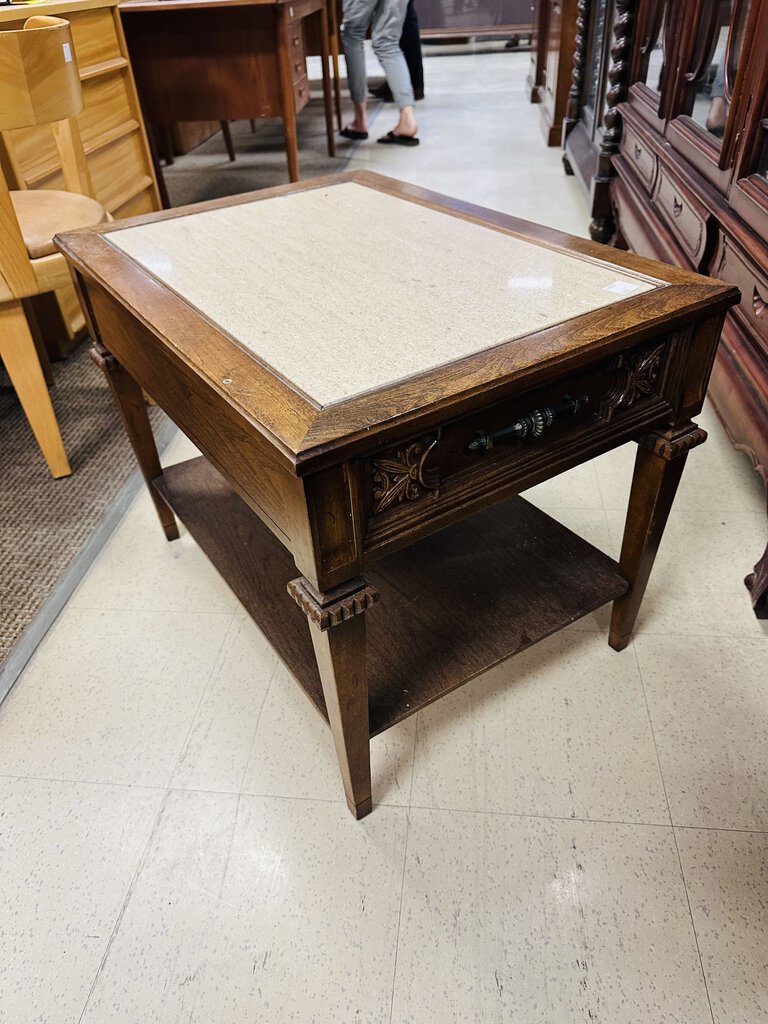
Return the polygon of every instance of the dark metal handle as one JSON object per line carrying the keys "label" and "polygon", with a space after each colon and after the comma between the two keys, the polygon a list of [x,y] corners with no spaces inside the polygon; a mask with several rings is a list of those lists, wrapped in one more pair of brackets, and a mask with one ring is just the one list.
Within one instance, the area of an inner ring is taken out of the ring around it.
{"label": "dark metal handle", "polygon": [[489,433],[479,431],[469,446],[469,451],[488,451],[499,441],[540,437],[556,420],[575,415],[577,411],[588,403],[589,399],[587,395],[582,395],[577,398],[566,395],[561,402],[535,410],[521,417],[508,427]]}

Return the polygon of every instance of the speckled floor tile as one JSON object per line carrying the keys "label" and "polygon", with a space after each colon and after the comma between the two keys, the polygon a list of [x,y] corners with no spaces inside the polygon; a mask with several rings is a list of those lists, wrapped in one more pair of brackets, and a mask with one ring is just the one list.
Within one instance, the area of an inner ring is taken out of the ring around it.
{"label": "speckled floor tile", "polygon": [[0,711],[0,774],[166,787],[169,781],[232,620],[228,615],[184,615],[175,613],[96,611],[66,608]]}
{"label": "speckled floor tile", "polygon": [[594,463],[587,462],[523,492],[525,498],[544,510],[565,509],[581,509],[602,510],[603,504]]}
{"label": "speckled floor tile", "polygon": [[[710,435],[706,443],[689,454],[673,507],[673,514],[680,510],[697,511],[701,509],[740,513],[751,511],[764,517],[765,503],[765,490],[746,455],[733,449],[724,437],[718,437],[723,429],[716,423],[710,425]],[[600,486],[600,492],[606,508],[625,511],[628,503],[637,445],[630,443],[603,455],[593,463]]]}
{"label": "speckled floor tile", "polygon": [[241,612],[235,619],[225,639],[209,685],[199,707],[171,782],[174,788],[209,790],[239,793],[265,698],[278,661],[277,657],[250,617]]}
{"label": "speckled floor tile", "polygon": [[637,636],[634,642],[647,698],[673,823],[713,828],[736,828],[768,831],[768,762],[765,755],[768,732],[768,640],[749,641],[726,639]]}
{"label": "speckled floor tile", "polygon": [[[635,634],[641,633],[756,638],[768,638],[768,625],[754,616],[743,580],[765,548],[765,512],[713,512],[703,506],[697,511],[673,507],[637,620]],[[625,516],[623,512],[610,510],[606,513],[612,541],[612,550],[608,552],[616,556],[620,548]]]}
{"label": "speckled floor tile", "polygon": [[406,828],[405,809],[382,807],[359,823],[334,803],[261,799],[232,795],[171,792],[81,1024],[157,1021],[166,1024],[238,1024],[248,1021],[381,1024],[389,1021]]}
{"label": "speckled floor tile", "polygon": [[412,805],[565,817],[667,823],[669,818],[636,661],[631,649],[618,654],[593,634],[569,632],[551,637],[419,712],[412,798]]}
{"label": "speckled floor tile", "polygon": [[[381,107],[370,124],[370,140],[354,148],[348,169],[370,169],[469,201],[580,235],[587,235],[589,218],[585,192],[575,177],[565,176],[560,148],[544,146],[537,107],[532,105],[524,84],[530,58],[528,53],[483,53],[472,60],[471,74],[466,56],[443,55],[425,63],[426,100],[415,105],[421,143],[417,151],[376,145],[374,140],[395,124],[391,104]],[[462,138],[462,145],[457,147],[456,138]]]}
{"label": "speckled floor tile", "polygon": [[9,1024],[66,1024],[78,1021],[159,810],[164,793],[155,790],[33,780],[0,778],[0,1020]]}
{"label": "speckled floor tile", "polygon": [[166,540],[152,503],[146,491],[142,491],[91,569],[70,600],[69,607],[114,609],[128,611],[157,611],[221,613],[232,613],[239,608],[238,600],[182,525],[180,538],[171,542]]}
{"label": "speckled floor tile", "polygon": [[768,1019],[768,834],[677,829],[677,839],[688,893],[711,1002],[715,1024],[757,1024]]}
{"label": "speckled floor tile", "polygon": [[[330,731],[286,669],[281,664],[277,670],[260,718],[243,786],[243,792],[260,795],[343,801],[344,797],[337,760]],[[413,716],[371,740],[371,765],[374,803],[407,805],[409,801],[413,762],[416,721]]]}
{"label": "speckled floor tile", "polygon": [[453,1021],[502,1024],[518,1020],[527,1024],[639,1024],[703,1024],[711,1019],[672,831],[668,828],[544,820],[413,809],[410,819],[393,1007],[392,1024],[419,1024],[423,1021]]}

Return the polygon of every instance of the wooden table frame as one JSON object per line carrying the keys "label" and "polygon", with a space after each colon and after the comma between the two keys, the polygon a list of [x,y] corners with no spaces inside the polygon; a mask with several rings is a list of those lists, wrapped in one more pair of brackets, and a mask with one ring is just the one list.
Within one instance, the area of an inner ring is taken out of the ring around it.
{"label": "wooden table frame", "polygon": [[299,181],[297,114],[309,100],[310,90],[304,50],[303,20],[318,19],[328,154],[335,157],[331,82],[329,72],[329,26],[327,0],[127,0],[119,6],[145,120],[152,125],[181,121],[226,121],[280,116],[284,123],[289,181]]}
{"label": "wooden table frame", "polygon": [[[331,727],[349,809],[360,818],[372,808],[369,738],[497,662],[612,599],[609,645],[618,651],[627,646],[688,451],[707,437],[690,419],[701,409],[724,315],[739,293],[730,286],[368,173],[358,172],[323,180],[323,186],[350,180],[391,195],[655,279],[662,286],[489,350],[323,409],[293,388],[104,238],[112,226],[58,240],[77,276],[95,343],[95,357],[107,376],[168,539],[178,537],[175,510],[224,575]],[[619,565],[516,496],[520,491],[632,439],[639,445]],[[145,388],[206,456],[162,471],[140,389]],[[492,431],[540,410],[544,423],[566,393],[590,400],[537,435],[481,453],[467,448],[479,431]],[[134,223],[317,187],[317,181],[160,214]]]}

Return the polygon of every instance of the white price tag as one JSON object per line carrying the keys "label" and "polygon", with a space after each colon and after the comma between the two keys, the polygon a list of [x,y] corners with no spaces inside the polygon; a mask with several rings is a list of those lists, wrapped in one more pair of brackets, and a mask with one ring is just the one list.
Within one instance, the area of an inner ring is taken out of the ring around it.
{"label": "white price tag", "polygon": [[641,286],[640,284],[626,281],[616,281],[604,288],[605,291],[623,295],[628,295],[638,290]]}
{"label": "white price tag", "polygon": [[70,43],[65,41],[62,45],[64,57],[65,62],[71,62],[73,59]]}

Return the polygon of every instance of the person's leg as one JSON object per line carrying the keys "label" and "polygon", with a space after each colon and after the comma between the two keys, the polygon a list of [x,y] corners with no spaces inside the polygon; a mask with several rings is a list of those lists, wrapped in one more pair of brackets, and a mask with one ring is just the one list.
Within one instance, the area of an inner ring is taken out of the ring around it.
{"label": "person's leg", "polygon": [[400,118],[393,132],[397,137],[416,137],[417,129],[413,108],[414,96],[406,62],[399,43],[404,21],[407,0],[380,0],[373,14],[372,42],[374,51],[382,65],[395,102],[400,112]]}
{"label": "person's leg", "polygon": [[405,58],[408,67],[411,83],[416,99],[424,98],[424,80],[423,65],[418,16],[413,0],[409,0],[406,10],[405,20],[399,44]]}
{"label": "person's leg", "polygon": [[363,132],[367,131],[366,109],[366,77],[364,43],[366,34],[373,14],[376,0],[343,0],[343,20],[341,26],[341,34],[345,55],[348,84],[355,111],[354,120],[348,127],[356,131]]}

